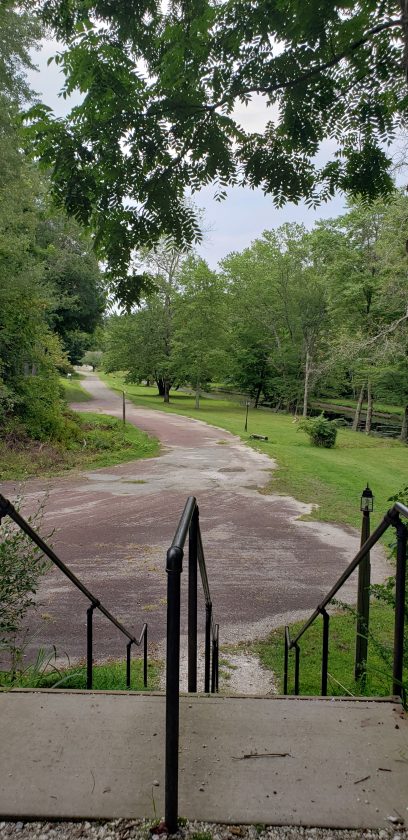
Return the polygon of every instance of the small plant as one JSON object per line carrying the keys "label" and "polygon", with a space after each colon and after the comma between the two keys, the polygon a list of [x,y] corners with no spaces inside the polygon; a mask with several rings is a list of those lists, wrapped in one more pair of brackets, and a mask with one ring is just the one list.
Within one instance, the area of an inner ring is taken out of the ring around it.
{"label": "small plant", "polygon": [[[24,622],[29,609],[35,607],[35,595],[40,579],[49,567],[49,563],[40,550],[14,523],[8,516],[0,524],[0,649],[8,655],[10,664],[10,672],[13,678],[21,667],[25,633]],[[46,500],[43,500],[35,514],[28,519],[29,523],[38,530],[42,522]],[[21,497],[16,504],[17,510],[21,504]]]}
{"label": "small plant", "polygon": [[298,429],[305,432],[309,437],[313,445],[318,447],[331,448],[335,446],[337,434],[337,421],[335,420],[331,421],[324,417],[323,413],[314,418],[304,418],[298,421]]}

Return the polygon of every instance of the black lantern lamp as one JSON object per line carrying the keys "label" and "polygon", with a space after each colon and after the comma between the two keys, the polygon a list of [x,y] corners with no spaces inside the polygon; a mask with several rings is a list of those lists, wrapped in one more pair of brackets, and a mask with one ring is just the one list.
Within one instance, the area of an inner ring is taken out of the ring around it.
{"label": "black lantern lamp", "polygon": [[373,508],[374,498],[373,494],[367,483],[367,487],[364,490],[361,496],[360,510],[364,513],[369,513],[373,512]]}

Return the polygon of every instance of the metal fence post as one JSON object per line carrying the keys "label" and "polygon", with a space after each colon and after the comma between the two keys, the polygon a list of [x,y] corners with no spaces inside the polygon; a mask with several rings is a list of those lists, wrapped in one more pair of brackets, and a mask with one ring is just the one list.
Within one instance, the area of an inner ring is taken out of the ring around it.
{"label": "metal fence post", "polygon": [[191,520],[189,531],[189,566],[188,589],[188,692],[197,692],[197,570],[199,513],[196,507]]}
{"label": "metal fence post", "polygon": [[147,625],[146,624],[144,635],[144,641],[143,664],[143,675],[144,687],[147,687],[148,679],[148,663],[147,659],[148,651]]}
{"label": "metal fence post", "polygon": [[289,654],[289,627],[285,625],[284,646],[284,672],[283,689],[283,693],[286,695],[288,692],[288,676]]}
{"label": "metal fence post", "polygon": [[[359,564],[358,583],[357,608],[356,635],[355,670],[355,680],[361,679],[365,679],[368,650],[368,640],[370,597],[370,580],[371,576],[370,559],[370,552],[367,553]],[[363,510],[363,514],[360,544],[362,547],[370,535],[370,510]]]}
{"label": "metal fence post", "polygon": [[297,697],[299,694],[299,679],[300,657],[300,649],[297,641],[294,645],[295,651],[295,680],[294,693]]}
{"label": "metal fence post", "polygon": [[207,602],[206,607],[205,638],[205,664],[204,687],[204,693],[210,693],[210,676],[211,654],[211,634],[212,612],[212,604]]}
{"label": "metal fence post", "polygon": [[177,833],[178,811],[178,762],[179,740],[179,682],[180,660],[180,592],[183,552],[179,547],[173,546],[168,550],[166,568],[167,576],[167,640],[166,665],[166,736],[165,759],[165,822],[170,834]]}
{"label": "metal fence post", "polygon": [[407,528],[398,517],[395,525],[397,537],[396,591],[394,642],[393,681],[393,694],[402,696],[403,690],[402,686],[403,668],[404,644],[404,627],[406,562],[407,540]]}
{"label": "metal fence post", "polygon": [[320,609],[323,620],[323,628],[322,651],[322,664],[321,687],[321,696],[327,696],[328,670],[329,639],[329,623],[330,617],[326,610],[324,608]]}
{"label": "metal fence post", "polygon": [[93,684],[93,612],[95,608],[95,604],[91,604],[87,610],[87,689],[91,691]]}

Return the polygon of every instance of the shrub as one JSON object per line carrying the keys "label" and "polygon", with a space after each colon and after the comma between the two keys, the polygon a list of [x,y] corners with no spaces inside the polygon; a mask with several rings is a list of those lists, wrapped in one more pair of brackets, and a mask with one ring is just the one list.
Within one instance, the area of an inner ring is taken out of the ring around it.
{"label": "shrub", "polygon": [[[14,523],[7,515],[0,523],[0,649],[8,655],[10,660],[10,670],[14,675],[21,662],[24,643],[23,632],[23,623],[29,609],[35,606],[34,597],[41,577],[49,567],[49,563],[40,550]],[[37,529],[41,524],[45,502],[42,502],[36,513],[27,520]],[[16,507],[22,503],[20,499]]]}
{"label": "shrub", "polygon": [[45,372],[40,375],[26,377],[20,382],[19,389],[21,403],[19,414],[25,426],[30,437],[43,441],[58,438],[63,427],[62,406],[59,394],[59,385],[58,378],[53,372]]}
{"label": "shrub", "polygon": [[337,434],[337,420],[329,421],[322,412],[318,417],[312,418],[306,418],[299,421],[298,428],[306,433],[309,437],[313,445],[326,448],[332,448],[335,446]]}

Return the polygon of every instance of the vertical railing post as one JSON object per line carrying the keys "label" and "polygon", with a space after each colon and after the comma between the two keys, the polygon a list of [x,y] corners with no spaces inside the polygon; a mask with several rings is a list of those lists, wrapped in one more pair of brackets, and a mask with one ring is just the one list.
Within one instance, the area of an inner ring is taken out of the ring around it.
{"label": "vertical railing post", "polygon": [[144,687],[147,688],[148,678],[148,649],[147,626],[146,624],[144,634],[144,652],[143,663],[144,661],[143,668],[143,675]]}
{"label": "vertical railing post", "polygon": [[180,592],[183,552],[179,547],[171,547],[167,553],[166,571],[168,576],[167,581],[167,641],[166,664],[166,737],[165,760],[165,822],[170,834],[177,833],[178,811],[178,763],[179,741],[179,683],[180,661]]}
{"label": "vertical railing post", "polygon": [[[365,679],[368,648],[369,613],[370,603],[370,580],[371,576],[370,561],[370,553],[368,552],[361,561],[359,566],[358,579],[357,612],[356,629],[355,672],[355,680]],[[363,510],[363,515],[361,533],[361,545],[362,547],[370,535],[370,510]]]}
{"label": "vertical railing post", "polygon": [[394,640],[393,681],[393,694],[402,696],[403,690],[402,686],[403,668],[404,646],[405,591],[406,573],[407,529],[398,516],[395,526],[397,537],[396,589]]}
{"label": "vertical railing post", "polygon": [[131,640],[127,643],[126,648],[126,686],[129,690],[130,687],[131,681],[131,650],[132,642]]}
{"label": "vertical railing post", "polygon": [[288,676],[289,654],[289,630],[288,626],[285,626],[284,647],[284,673],[283,688],[283,692],[285,695],[288,694]]}
{"label": "vertical railing post", "polygon": [[216,651],[215,658],[216,662],[215,675],[215,690],[218,694],[219,688],[219,626],[217,623],[216,628]]}
{"label": "vertical railing post", "polygon": [[91,691],[93,684],[93,612],[95,608],[96,604],[91,604],[87,610],[87,689]]}
{"label": "vertical railing post", "polygon": [[295,669],[294,692],[295,696],[299,696],[299,679],[300,657],[300,649],[297,641],[294,645],[295,651]]}
{"label": "vertical railing post", "polygon": [[196,507],[191,520],[189,531],[189,566],[188,589],[188,692],[197,692],[197,578],[198,556],[198,539],[199,517],[198,507]]}
{"label": "vertical railing post", "polygon": [[212,603],[206,603],[206,611],[205,634],[205,663],[204,686],[204,693],[210,693],[210,673],[211,651],[211,634],[212,612]]}
{"label": "vertical railing post", "polygon": [[216,667],[217,647],[216,638],[213,637],[212,642],[212,652],[211,675],[211,693],[215,693],[216,689]]}
{"label": "vertical railing post", "polygon": [[320,612],[323,618],[323,628],[322,651],[322,662],[321,685],[321,696],[327,696],[328,672],[329,635],[329,615],[325,609],[321,607]]}

